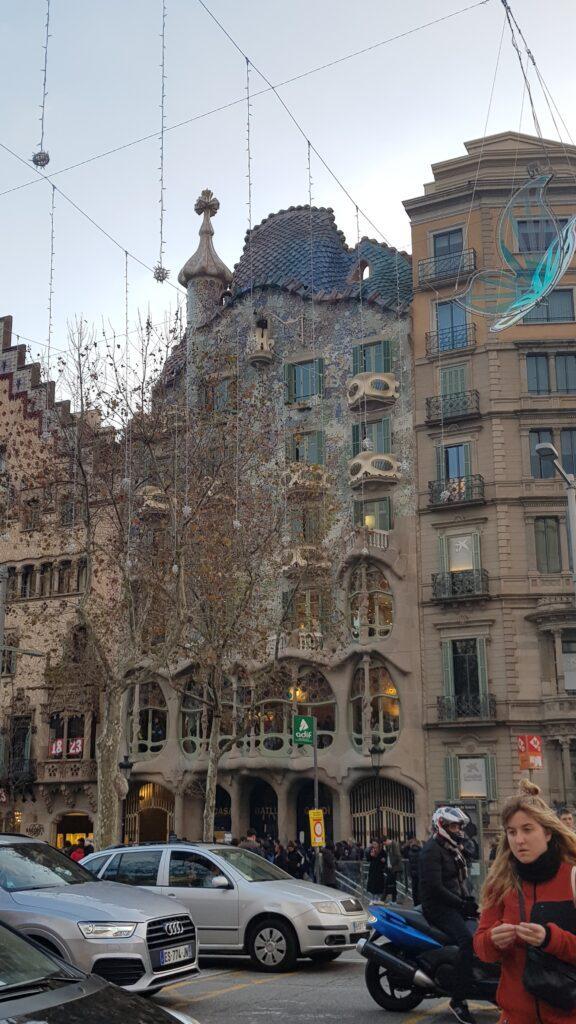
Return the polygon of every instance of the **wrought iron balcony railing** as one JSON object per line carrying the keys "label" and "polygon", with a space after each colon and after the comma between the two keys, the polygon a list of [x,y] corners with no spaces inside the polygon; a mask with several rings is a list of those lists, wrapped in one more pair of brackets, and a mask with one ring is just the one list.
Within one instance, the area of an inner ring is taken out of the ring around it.
{"label": "wrought iron balcony railing", "polygon": [[436,358],[441,354],[473,347],[476,342],[476,328],[473,322],[463,324],[433,332],[426,332],[426,351],[429,358]]}
{"label": "wrought iron balcony railing", "polygon": [[461,719],[469,718],[494,720],[496,716],[496,700],[492,694],[478,694],[479,695],[445,696],[438,696],[437,701],[438,721],[445,722],[457,721]]}
{"label": "wrought iron balcony railing", "polygon": [[432,573],[432,587],[433,599],[439,601],[454,601],[487,597],[489,593],[488,574],[485,569],[467,570],[456,572]]}
{"label": "wrought iron balcony railing", "polygon": [[457,252],[433,257],[419,261],[418,268],[418,278],[420,286],[434,281],[449,280],[456,278],[464,278],[476,269],[476,253],[474,249],[468,249]]}
{"label": "wrought iron balcony railing", "polygon": [[8,787],[17,789],[30,784],[36,780],[37,772],[36,761],[26,757],[10,757],[8,755],[0,766],[0,780]]}
{"label": "wrought iron balcony railing", "polygon": [[426,402],[426,418],[427,422],[447,421],[456,419],[476,417],[480,415],[480,398],[478,390],[471,390],[439,396],[427,397]]}
{"label": "wrought iron balcony railing", "polygon": [[429,494],[429,506],[459,505],[484,501],[484,478],[478,473],[465,476],[448,478],[443,480],[433,480],[428,482]]}

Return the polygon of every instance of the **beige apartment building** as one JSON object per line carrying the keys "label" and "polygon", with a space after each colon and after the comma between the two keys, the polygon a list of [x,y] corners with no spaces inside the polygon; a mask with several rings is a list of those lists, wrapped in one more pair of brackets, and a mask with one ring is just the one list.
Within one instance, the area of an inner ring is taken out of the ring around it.
{"label": "beige apartment building", "polygon": [[[517,189],[539,174],[552,174],[546,197],[560,223],[576,212],[576,149],[511,131],[466,143],[466,154],[436,164],[422,195],[404,202],[412,227],[414,289],[412,329],[415,371],[415,425],[418,473],[421,650],[429,803],[484,795],[484,823],[496,828],[498,804],[513,791],[521,774],[517,738],[529,734],[543,736],[543,769],[533,772],[546,797],[561,804],[576,799],[574,768],[576,761],[576,615],[566,530],[566,500],[561,481],[534,451],[538,442],[553,441],[568,472],[576,471],[576,326],[573,307],[576,270],[573,263],[550,295],[513,326],[499,332],[490,332],[491,318],[468,313],[454,298],[464,291],[475,271],[505,268],[496,243],[500,215]],[[513,224],[518,260],[547,248],[557,233],[545,210],[531,202]]]}

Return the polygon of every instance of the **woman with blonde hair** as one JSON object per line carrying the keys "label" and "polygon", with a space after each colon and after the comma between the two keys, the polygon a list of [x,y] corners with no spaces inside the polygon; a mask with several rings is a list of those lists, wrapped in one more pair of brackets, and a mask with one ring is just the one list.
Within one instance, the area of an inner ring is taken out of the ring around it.
{"label": "woman with blonde hair", "polygon": [[568,829],[541,797],[539,788],[528,780],[522,779],[520,794],[507,800],[502,813],[503,835],[482,892],[480,923],[474,939],[474,949],[477,956],[487,963],[501,962],[502,968],[496,1001],[502,1012],[499,1024],[557,1024],[576,1021],[576,908],[574,904],[574,866],[576,862],[576,835]]}

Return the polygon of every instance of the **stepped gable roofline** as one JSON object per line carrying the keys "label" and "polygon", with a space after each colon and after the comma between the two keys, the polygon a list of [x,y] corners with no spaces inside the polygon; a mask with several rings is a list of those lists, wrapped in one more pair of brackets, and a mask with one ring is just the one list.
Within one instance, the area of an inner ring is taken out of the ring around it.
{"label": "stepped gable roofline", "polygon": [[178,276],[178,282],[186,288],[191,279],[205,277],[219,279],[225,286],[229,285],[232,279],[232,273],[216,253],[212,239],[214,232],[210,219],[217,214],[220,205],[219,201],[209,189],[204,189],[195,204],[195,213],[204,216],[199,231],[200,240],[196,251],[185,264]]}
{"label": "stepped gable roofline", "polygon": [[[390,309],[404,309],[411,297],[412,287],[411,260],[406,254],[373,239],[363,237],[358,246],[348,247],[344,233],[337,227],[332,208],[298,205],[271,214],[246,234],[243,254],[234,269],[231,291],[234,300],[252,289],[276,288],[323,301],[337,301],[344,298],[358,299],[362,289],[362,300]],[[359,283],[359,262],[362,270],[367,264],[370,275]]]}

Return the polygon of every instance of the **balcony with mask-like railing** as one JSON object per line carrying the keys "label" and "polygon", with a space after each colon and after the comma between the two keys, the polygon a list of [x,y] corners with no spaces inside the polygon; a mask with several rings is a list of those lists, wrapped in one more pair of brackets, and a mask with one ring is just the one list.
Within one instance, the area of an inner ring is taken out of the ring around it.
{"label": "balcony with mask-like railing", "polygon": [[437,701],[437,721],[444,723],[456,723],[466,719],[491,722],[496,719],[496,698],[491,694],[485,693],[481,694],[474,694],[438,696]]}
{"label": "balcony with mask-like railing", "polygon": [[369,411],[388,406],[398,398],[399,392],[399,383],[394,373],[378,372],[361,372],[347,381],[347,397],[349,410],[365,409]]}
{"label": "balcony with mask-like railing", "polygon": [[429,481],[428,486],[429,493],[428,502],[429,507],[442,507],[452,505],[460,505],[483,503],[485,499],[484,490],[484,478],[479,474],[469,474],[469,475]]}
{"label": "balcony with mask-like railing", "polygon": [[418,282],[421,287],[432,283],[449,282],[456,280],[463,281],[477,269],[476,253],[474,249],[462,249],[456,252],[447,253],[420,260],[418,264]]}
{"label": "balcony with mask-like railing", "polygon": [[349,478],[349,483],[352,488],[389,483],[395,484],[401,477],[400,462],[394,455],[379,453],[369,450],[365,450],[360,452],[351,459],[348,466]]}
{"label": "balcony with mask-like railing", "polygon": [[445,422],[464,419],[480,417],[480,397],[477,389],[451,393],[426,398],[426,423]]}
{"label": "balcony with mask-like railing", "polygon": [[489,595],[489,580],[487,571],[483,569],[470,569],[459,571],[432,573],[432,599],[437,602],[455,602],[480,599],[486,599]]}
{"label": "balcony with mask-like railing", "polygon": [[455,352],[460,352],[476,345],[476,328],[473,322],[463,323],[432,332],[427,332],[425,336],[426,340],[426,353],[429,359],[434,359]]}

